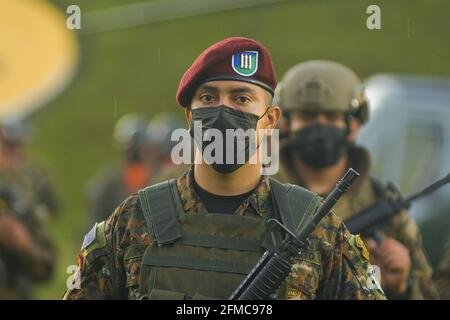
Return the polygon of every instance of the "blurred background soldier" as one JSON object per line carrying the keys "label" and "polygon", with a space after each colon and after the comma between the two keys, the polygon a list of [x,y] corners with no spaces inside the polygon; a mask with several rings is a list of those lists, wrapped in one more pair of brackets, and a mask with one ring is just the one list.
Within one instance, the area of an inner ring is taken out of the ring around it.
{"label": "blurred background soldier", "polygon": [[105,170],[87,186],[88,196],[90,201],[92,222],[96,222],[104,220],[109,216],[121,201],[131,194],[146,186],[178,176],[187,169],[187,165],[174,165],[171,160],[171,150],[178,141],[170,141],[173,130],[184,127],[184,122],[169,113],[163,112],[153,117],[149,123],[143,115],[134,113],[128,114],[119,119],[114,130],[114,137],[119,149],[122,159],[122,164],[118,166],[111,166]]}
{"label": "blurred background soldier", "polygon": [[49,280],[55,267],[55,248],[50,238],[47,226],[49,216],[57,213],[58,205],[54,190],[48,174],[40,165],[29,157],[27,149],[32,136],[32,128],[25,120],[10,118],[0,123],[0,185],[1,192],[0,207],[0,278],[6,275],[6,281],[0,280],[4,290],[0,293],[0,298],[27,299],[32,298],[32,287],[34,283]]}
{"label": "blurred background soldier", "polygon": [[[368,118],[368,107],[359,78],[347,67],[331,61],[310,61],[293,66],[285,75],[277,90],[279,102],[286,117],[289,134],[286,139],[280,143],[283,168],[278,177],[281,181],[295,183],[322,195],[327,194],[349,167],[356,169],[362,176],[344,196],[335,207],[336,213],[346,220],[354,216],[364,209],[382,200],[384,196],[384,186],[370,176],[370,158],[367,150],[354,144],[360,128]],[[421,237],[415,223],[409,217],[407,212],[404,210],[377,232],[378,243],[371,239],[367,239],[372,262],[381,268],[382,283],[389,299],[430,299],[437,298],[437,293],[431,281],[432,270],[422,248]]]}
{"label": "blurred background soldier", "polygon": [[0,185],[0,299],[28,299],[32,298],[32,287],[35,282],[48,281],[54,270],[54,253],[53,246],[41,221],[31,212],[19,212],[20,204],[17,200],[20,196],[15,194],[3,185]]}
{"label": "blurred background soldier", "polygon": [[59,209],[59,205],[49,173],[37,162],[28,155],[28,148],[32,138],[33,131],[31,126],[27,121],[22,119],[11,118],[4,121],[0,124],[0,143],[1,147],[0,166],[0,179],[18,194],[20,194],[20,200],[22,204],[23,210],[33,210],[37,217],[43,221],[47,221],[49,216],[58,214]]}
{"label": "blurred background soldier", "polygon": [[172,141],[171,138],[172,132],[177,129],[185,128],[185,122],[172,114],[167,112],[162,112],[153,117],[150,122],[147,131],[148,136],[152,144],[160,146],[159,150],[161,162],[159,173],[154,178],[152,183],[155,183],[178,177],[188,169],[188,165],[184,164],[179,165],[175,165],[172,161],[171,155],[172,149],[179,141]]}
{"label": "blurred background soldier", "polygon": [[105,220],[121,202],[129,195],[150,184],[152,180],[160,171],[162,166],[165,161],[165,156],[161,149],[160,141],[155,138],[151,140],[148,134],[148,122],[144,115],[134,113],[130,113],[120,118],[115,127],[113,135],[121,156],[121,163],[118,165],[111,165],[105,169],[88,184],[87,190],[91,213],[91,221],[98,222]]}

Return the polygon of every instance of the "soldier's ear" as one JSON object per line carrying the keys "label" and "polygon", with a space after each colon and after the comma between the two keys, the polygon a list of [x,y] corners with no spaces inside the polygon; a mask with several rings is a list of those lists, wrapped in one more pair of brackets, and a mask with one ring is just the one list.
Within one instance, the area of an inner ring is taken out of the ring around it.
{"label": "soldier's ear", "polygon": [[267,129],[272,129],[276,128],[277,125],[281,118],[281,110],[279,106],[273,105],[275,106],[271,106],[267,113],[267,118],[269,123],[267,127]]}

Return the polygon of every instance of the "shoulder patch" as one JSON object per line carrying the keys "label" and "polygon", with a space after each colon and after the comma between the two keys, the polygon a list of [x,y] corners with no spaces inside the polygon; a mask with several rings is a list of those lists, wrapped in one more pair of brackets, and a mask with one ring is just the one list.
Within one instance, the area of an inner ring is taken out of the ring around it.
{"label": "shoulder patch", "polygon": [[364,242],[360,236],[359,234],[355,236],[355,243],[357,248],[359,248],[362,255],[366,260],[369,260],[369,252],[366,247]]}
{"label": "shoulder patch", "polygon": [[105,225],[105,224],[104,220],[100,223],[96,223],[90,231],[85,235],[81,249],[83,252],[83,250],[90,251],[97,249],[102,248],[106,246]]}
{"label": "shoulder patch", "polygon": [[96,234],[97,223],[95,223],[95,224],[89,232],[85,235],[82,245],[81,250],[83,250],[88,246],[95,240]]}
{"label": "shoulder patch", "polygon": [[349,240],[349,242],[351,246],[355,251],[357,253],[365,259],[363,260],[369,261],[369,253],[366,247],[364,242],[360,236],[359,234],[357,235],[352,235]]}
{"label": "shoulder patch", "polygon": [[381,287],[380,282],[381,276],[379,267],[371,265],[369,261],[369,254],[364,242],[359,235],[351,235],[348,241],[350,248],[351,252],[347,255],[347,257],[354,267],[354,272],[357,279],[361,286],[365,291],[367,290],[380,299],[384,299],[384,293]]}

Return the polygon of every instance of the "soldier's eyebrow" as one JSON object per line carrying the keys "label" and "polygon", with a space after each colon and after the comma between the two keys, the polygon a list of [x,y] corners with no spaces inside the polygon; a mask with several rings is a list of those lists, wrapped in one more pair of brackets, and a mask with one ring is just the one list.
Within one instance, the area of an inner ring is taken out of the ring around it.
{"label": "soldier's eyebrow", "polygon": [[203,92],[207,92],[218,93],[219,89],[214,86],[208,85],[201,85],[198,89],[197,91],[198,93]]}
{"label": "soldier's eyebrow", "polygon": [[[248,86],[239,86],[241,87],[232,88],[228,90],[227,91],[228,94],[240,94],[245,93],[250,94],[254,96],[257,96],[257,90]],[[197,96],[202,93],[209,92],[216,95],[220,93],[220,88],[213,85],[207,84],[205,84],[200,86],[197,90],[196,95]]]}
{"label": "soldier's eyebrow", "polygon": [[255,95],[257,94],[257,91],[255,89],[248,87],[238,87],[240,88],[235,88],[228,91],[233,94],[242,93],[247,93]]}

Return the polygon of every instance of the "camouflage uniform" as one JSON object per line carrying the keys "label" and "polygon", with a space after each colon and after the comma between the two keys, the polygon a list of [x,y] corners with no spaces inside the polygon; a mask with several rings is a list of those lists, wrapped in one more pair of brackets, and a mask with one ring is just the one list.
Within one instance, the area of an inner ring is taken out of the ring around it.
{"label": "camouflage uniform", "polygon": [[450,238],[447,244],[446,251],[440,264],[437,270],[436,275],[435,283],[439,290],[442,299],[450,300]]}
{"label": "camouflage uniform", "polygon": [[[386,292],[388,298],[418,299],[435,299],[439,297],[432,281],[432,269],[424,252],[422,245],[421,236],[417,226],[414,221],[410,218],[406,210],[402,210],[402,212],[396,216],[380,230],[381,235],[393,238],[400,242],[408,248],[411,254],[412,267],[408,292],[403,297],[398,297],[388,292]],[[363,147],[351,147],[348,152],[349,162],[349,167],[353,168],[361,174],[359,178],[346,194],[344,194],[334,208],[336,214],[345,221],[354,216],[362,210],[369,207],[382,199],[376,190],[369,173],[370,161],[368,152]],[[285,165],[282,171],[277,178],[283,182],[288,182],[302,185],[302,181],[293,171],[289,161],[290,156],[286,150],[283,156]]]}
{"label": "camouflage uniform", "polygon": [[30,129],[27,123],[13,119],[3,122],[0,126],[0,140],[2,152],[2,162],[0,172],[0,184],[7,187],[8,193],[12,195],[13,200],[9,199],[0,214],[13,215],[13,218],[23,225],[31,239],[31,247],[26,253],[18,252],[0,244],[0,299],[26,299],[31,298],[31,291],[33,283],[48,280],[51,276],[54,269],[55,257],[55,251],[46,226],[49,216],[56,213],[58,209],[58,205],[54,191],[48,175],[40,165],[26,156],[25,148],[30,138]]}
{"label": "camouflage uniform", "polygon": [[[26,211],[17,211],[22,208],[20,202],[17,204],[11,203],[9,198],[6,204],[1,210],[0,215],[7,214],[14,214],[16,219],[24,225],[30,236],[32,241],[31,248],[26,254],[22,253],[14,252],[0,244],[0,299],[27,299],[31,298],[31,290],[34,283],[48,280],[54,269],[54,248],[41,217],[28,207]],[[14,194],[14,199],[20,199],[21,194]]]}
{"label": "camouflage uniform", "polygon": [[20,194],[20,201],[27,209],[32,208],[36,215],[40,216],[40,219],[45,220],[51,215],[55,215],[58,211],[59,205],[50,176],[46,169],[33,159],[28,156],[27,151],[28,146],[32,138],[32,126],[23,119],[13,117],[4,120],[0,125],[0,141],[2,153],[1,157],[2,161],[0,177],[3,183],[7,183],[8,187],[18,194]]}
{"label": "camouflage uniform", "polygon": [[59,204],[51,182],[47,173],[41,166],[33,162],[26,162],[12,167],[8,167],[0,170],[0,180],[12,190],[15,194],[20,195],[17,200],[21,212],[30,211],[44,223],[47,223],[49,217],[56,214],[59,208]]}
{"label": "camouflage uniform", "polygon": [[167,164],[165,165],[164,165],[160,172],[152,179],[152,183],[157,183],[174,178],[180,177],[189,167],[189,165],[183,164],[177,165],[171,164]]}
{"label": "camouflage uniform", "polygon": [[49,174],[46,169],[36,162],[29,162],[22,165],[21,171],[23,175],[28,176],[32,183],[35,196],[35,203],[39,208],[44,215],[54,216],[58,214],[60,208],[60,204],[54,187],[53,182]]}
{"label": "camouflage uniform", "polygon": [[[139,299],[139,282],[143,250],[131,250],[135,253],[130,254],[130,248],[150,246],[153,242],[149,235],[142,211],[138,195],[134,194],[123,202],[106,222],[97,228],[95,240],[82,250],[78,257],[80,288],[68,290],[65,294],[64,299]],[[322,221],[310,237],[310,243],[307,251],[314,251],[320,256],[319,263],[313,263],[307,259],[298,259],[289,282],[289,297],[303,299],[368,299],[385,298],[379,290],[368,288],[368,262],[361,257],[361,248],[355,245],[355,241],[337,216],[330,213]],[[270,195],[270,187],[267,177],[263,177],[253,193],[236,211],[235,215],[250,216],[260,219],[272,213],[272,205]],[[193,169],[191,168],[177,180],[177,187],[184,211],[187,215],[207,211],[193,187]]]}

